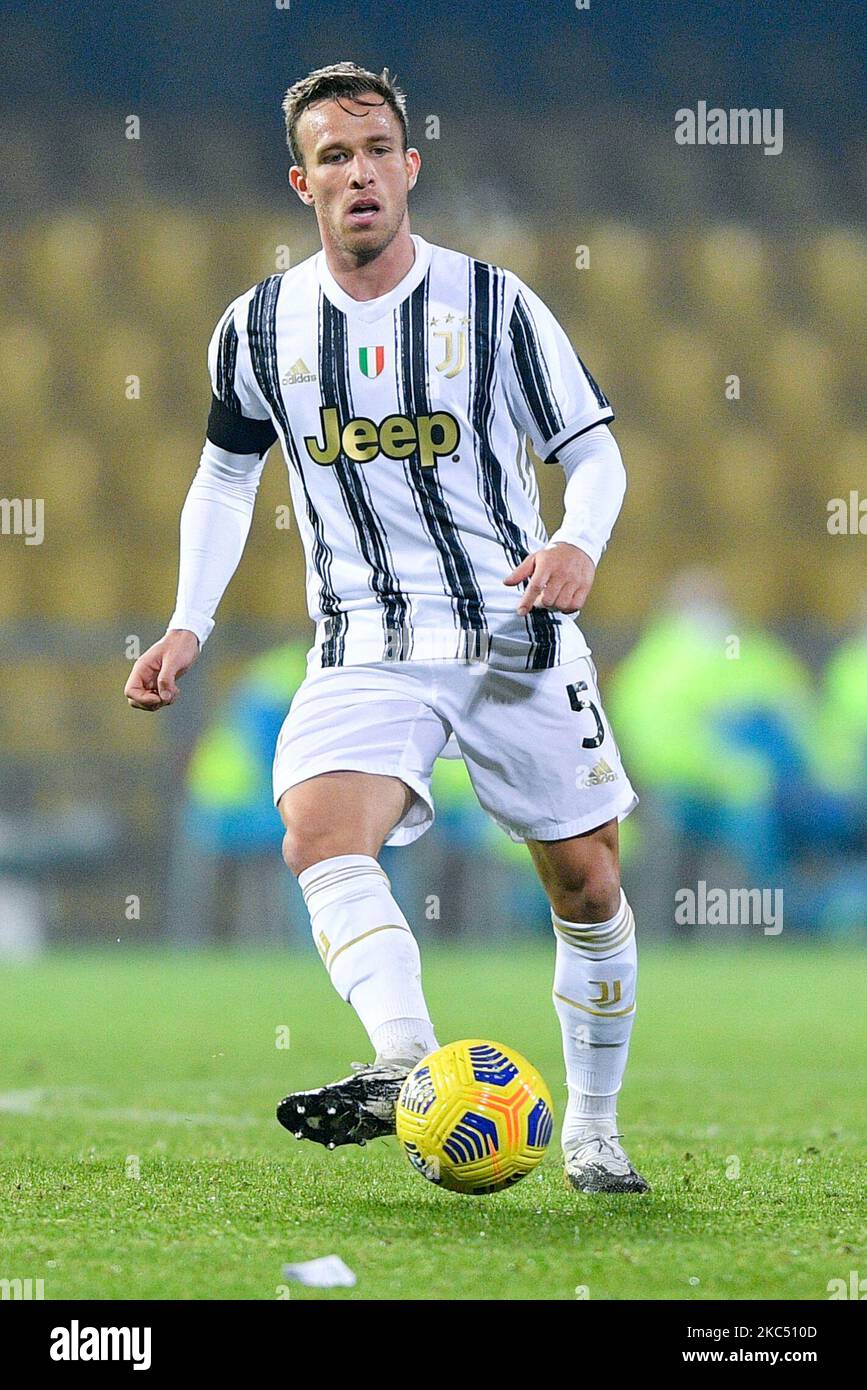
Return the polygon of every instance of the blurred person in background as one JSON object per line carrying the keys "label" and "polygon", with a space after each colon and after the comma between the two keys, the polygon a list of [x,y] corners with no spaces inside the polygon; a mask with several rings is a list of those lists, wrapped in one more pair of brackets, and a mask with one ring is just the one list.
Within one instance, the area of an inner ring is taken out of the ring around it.
{"label": "blurred person in background", "polygon": [[294,933],[298,925],[290,894],[283,891],[286,876],[280,874],[273,894],[264,893],[258,903],[251,903],[251,890],[258,881],[274,886],[273,857],[282,842],[279,820],[274,816],[271,789],[273,751],[288,704],[306,675],[306,643],[294,642],[269,650],[251,661],[227,694],[213,721],[197,738],[186,771],[186,796],[172,850],[169,919],[175,939],[188,944],[248,935],[254,940],[275,938],[274,919],[288,920]]}
{"label": "blurred person in background", "polygon": [[[628,758],[654,796],[675,841],[671,877],[678,886],[694,882],[709,845],[726,851],[751,886],[785,886],[787,923],[807,928],[817,927],[816,896],[809,888],[815,853],[841,853],[846,839],[847,801],[828,778],[829,748],[823,737],[819,697],[807,668],[774,634],[744,623],[730,606],[722,576],[713,569],[686,570],[674,579],[662,615],[651,622],[612,678],[609,702]],[[838,697],[849,709],[860,668],[848,652],[841,654]],[[839,738],[846,748],[842,761],[851,766],[856,718],[840,721]]]}
{"label": "blurred person in background", "polygon": [[831,655],[825,667],[822,690],[821,745],[824,753],[823,774],[828,789],[840,799],[838,854],[827,864],[817,866],[813,910],[820,925],[829,930],[846,930],[863,938],[867,933],[867,593],[862,598],[857,628]]}

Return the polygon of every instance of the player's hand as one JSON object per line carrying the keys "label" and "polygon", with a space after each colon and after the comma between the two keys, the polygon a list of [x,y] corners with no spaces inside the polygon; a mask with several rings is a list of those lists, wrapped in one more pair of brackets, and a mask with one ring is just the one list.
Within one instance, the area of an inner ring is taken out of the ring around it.
{"label": "player's hand", "polygon": [[596,566],[589,556],[579,548],[567,542],[558,542],[531,554],[504,580],[504,584],[514,586],[525,580],[529,581],[516,610],[523,617],[534,607],[571,614],[579,611],[583,606],[589,593],[595,576]]}
{"label": "player's hand", "polygon": [[177,629],[169,632],[142,655],[135,663],[123,692],[132,708],[150,711],[156,711],[174,702],[179,693],[177,682],[193,664],[199,654],[199,642],[195,634],[187,630]]}

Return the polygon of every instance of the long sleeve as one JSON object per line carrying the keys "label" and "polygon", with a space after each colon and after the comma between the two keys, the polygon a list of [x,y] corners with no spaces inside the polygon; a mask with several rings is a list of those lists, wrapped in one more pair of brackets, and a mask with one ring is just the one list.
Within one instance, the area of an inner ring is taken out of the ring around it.
{"label": "long sleeve", "polygon": [[561,541],[568,542],[580,548],[597,564],[607,544],[623,502],[626,488],[626,473],[617,443],[607,426],[601,423],[558,449],[557,455],[566,475],[563,522],[550,538],[549,545]]}
{"label": "long sleeve", "polygon": [[216,609],[239,563],[249,533],[256,496],[265,461],[256,454],[233,454],[206,440],[199,466],[189,490],[181,515],[179,577],[175,609],[168,625],[168,630],[181,628],[193,631],[202,645],[213,629]]}
{"label": "long sleeve", "polygon": [[215,611],[239,563],[249,533],[258,486],[268,452],[277,435],[266,405],[257,389],[250,363],[246,324],[250,291],[234,300],[220,318],[211,337],[206,357],[212,392],[204,449],[181,514],[179,576],[175,609],[167,628],[193,630],[201,646],[213,630]]}

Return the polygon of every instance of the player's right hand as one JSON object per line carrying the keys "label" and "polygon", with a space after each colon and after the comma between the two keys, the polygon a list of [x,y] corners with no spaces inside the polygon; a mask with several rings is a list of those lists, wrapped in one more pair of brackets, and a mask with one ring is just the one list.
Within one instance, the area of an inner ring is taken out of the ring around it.
{"label": "player's right hand", "polygon": [[123,692],[132,708],[150,711],[156,711],[173,702],[179,694],[177,682],[193,664],[199,653],[199,640],[192,631],[176,629],[169,632],[136,660]]}

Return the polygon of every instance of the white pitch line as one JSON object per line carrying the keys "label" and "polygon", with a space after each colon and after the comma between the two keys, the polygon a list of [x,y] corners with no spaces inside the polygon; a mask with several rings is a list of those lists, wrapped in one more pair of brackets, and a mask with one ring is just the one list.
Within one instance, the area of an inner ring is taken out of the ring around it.
{"label": "white pitch line", "polygon": [[81,1089],[70,1088],[68,1102],[62,1102],[63,1092],[58,1090],[22,1090],[0,1093],[0,1114],[31,1116],[44,1119],[66,1118],[78,1121],[96,1121],[172,1125],[217,1126],[232,1128],[243,1128],[265,1124],[266,1116],[205,1114],[167,1110],[150,1110],[133,1107],[89,1107],[80,1105]]}

